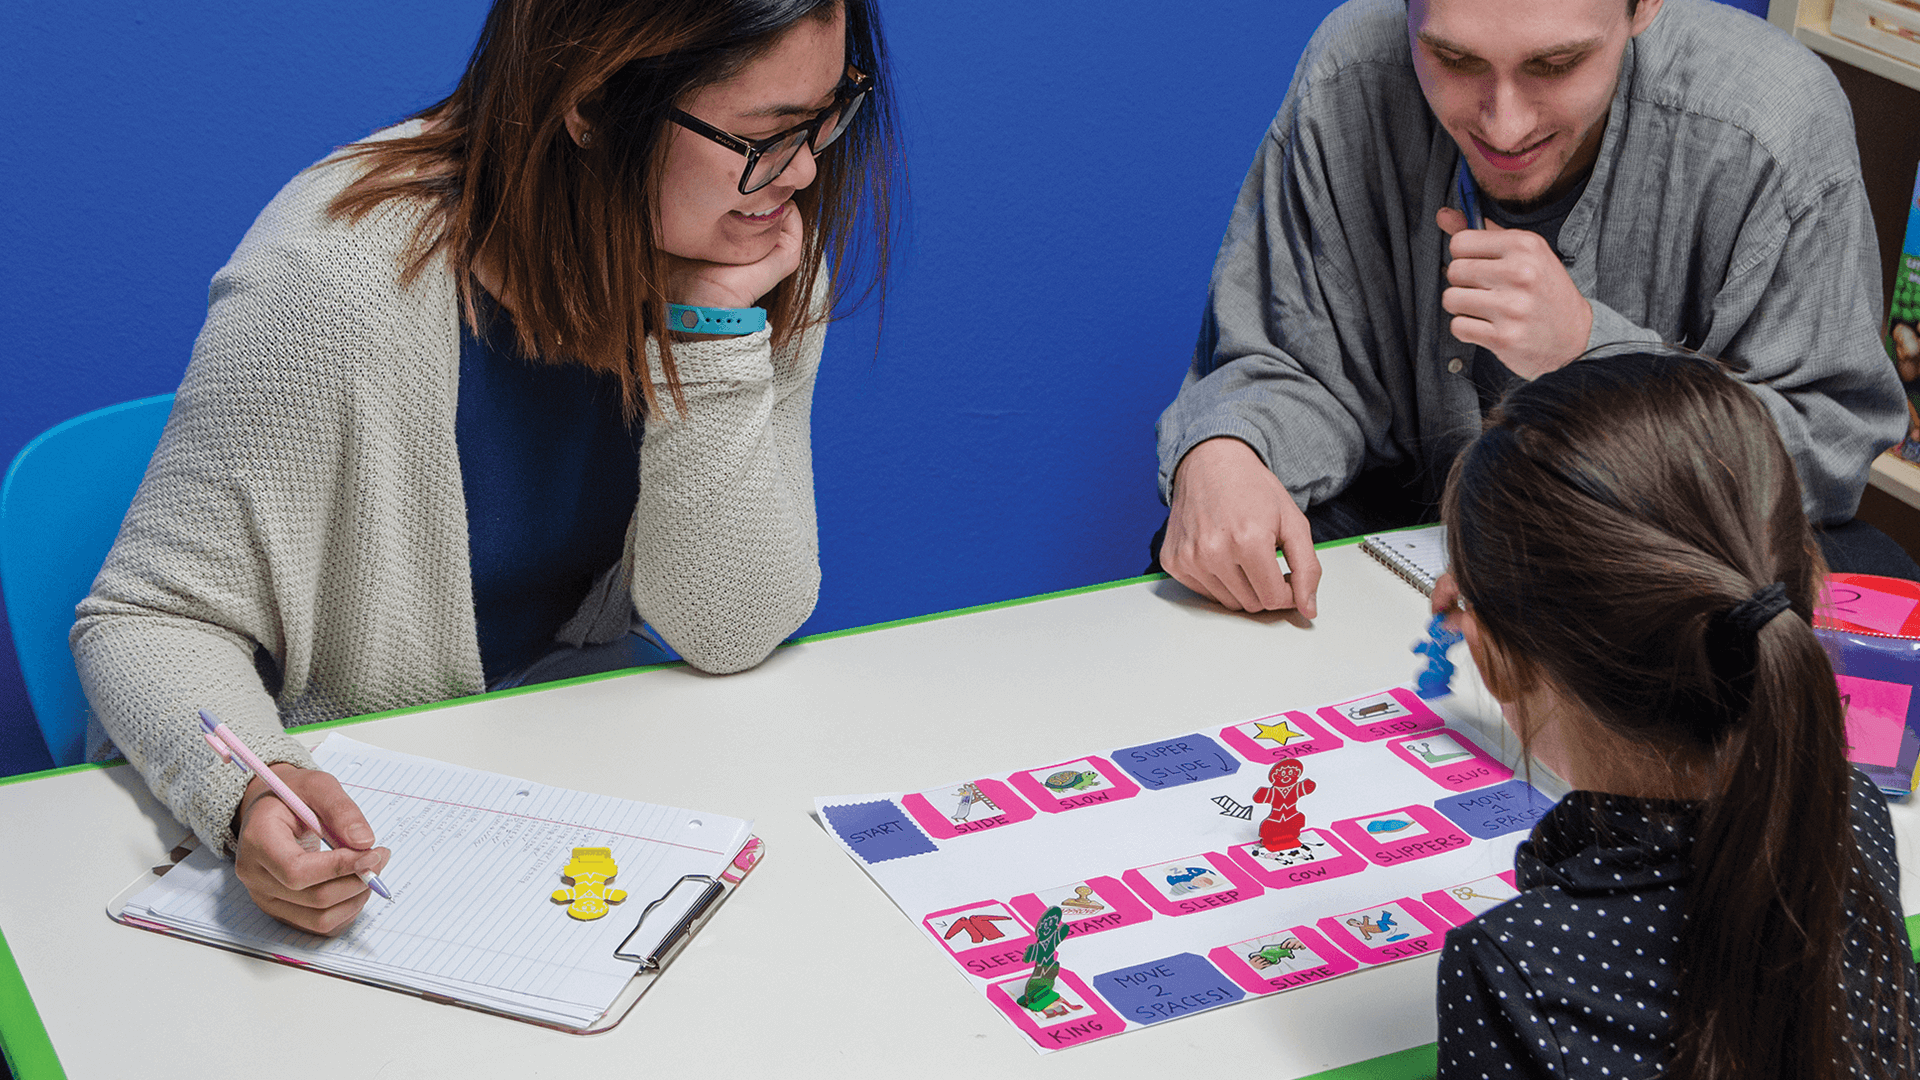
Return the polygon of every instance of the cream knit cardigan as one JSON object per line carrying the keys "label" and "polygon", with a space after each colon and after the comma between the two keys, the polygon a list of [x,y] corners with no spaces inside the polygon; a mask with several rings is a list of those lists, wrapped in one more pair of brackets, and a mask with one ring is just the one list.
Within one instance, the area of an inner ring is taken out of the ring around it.
{"label": "cream knit cardigan", "polygon": [[[461,329],[454,274],[438,262],[404,288],[398,278],[419,209],[395,200],[353,225],[331,219],[325,207],[358,171],[329,159],[295,177],[266,207],[211,285],[208,315],[156,453],[69,639],[95,721],[174,814],[217,852],[232,850],[231,822],[247,778],[218,760],[198,734],[198,708],[216,712],[268,762],[314,764],[282,727],[410,706],[483,691],[455,422]],[[808,419],[825,327],[817,327],[777,353],[766,330],[734,340],[676,346],[687,411],[648,417],[641,450],[639,492],[622,565],[609,570],[560,637],[580,644],[623,635],[636,609],[693,667],[724,674],[757,665],[812,612],[819,580]]]}

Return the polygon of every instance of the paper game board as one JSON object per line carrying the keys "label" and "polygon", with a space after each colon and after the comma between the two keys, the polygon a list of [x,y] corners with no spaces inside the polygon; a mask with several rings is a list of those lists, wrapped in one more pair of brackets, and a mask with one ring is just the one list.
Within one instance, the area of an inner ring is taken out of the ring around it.
{"label": "paper game board", "polygon": [[[1218,724],[1135,745],[1104,748],[1056,762],[1030,762],[984,776],[951,778],[910,792],[815,799],[821,821],[838,842],[989,1002],[1043,1053],[1439,950],[1445,932],[1512,896],[1512,850],[1552,803],[1406,689],[1392,688],[1329,704]],[[1038,1012],[1017,1004],[1033,965],[1028,958],[1043,913],[1059,907],[1070,931],[1058,948],[1057,999]],[[1291,786],[1290,808],[1255,801],[1275,765],[1293,761],[1312,790]],[[1297,834],[1266,821],[1301,814]],[[1275,851],[1261,839],[1263,825],[1286,845]]]}

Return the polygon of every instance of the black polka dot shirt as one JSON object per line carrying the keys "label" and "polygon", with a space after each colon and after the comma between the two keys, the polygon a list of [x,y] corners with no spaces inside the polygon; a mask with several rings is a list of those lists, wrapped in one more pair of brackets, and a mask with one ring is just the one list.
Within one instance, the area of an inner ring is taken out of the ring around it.
{"label": "black polka dot shirt", "polygon": [[[1443,1078],[1577,1077],[1656,1077],[1667,1054],[1677,972],[1674,967],[1693,837],[1694,805],[1575,791],[1548,813],[1516,852],[1516,878],[1522,894],[1447,934],[1438,987],[1439,1075]],[[1854,831],[1877,888],[1899,914],[1896,846],[1883,796],[1856,772],[1852,802]],[[1869,1009],[1864,945],[1850,945],[1846,972],[1859,980],[1853,989],[1857,1017]],[[1909,1016],[1920,1016],[1920,986],[1902,926],[1897,960],[1908,979]]]}

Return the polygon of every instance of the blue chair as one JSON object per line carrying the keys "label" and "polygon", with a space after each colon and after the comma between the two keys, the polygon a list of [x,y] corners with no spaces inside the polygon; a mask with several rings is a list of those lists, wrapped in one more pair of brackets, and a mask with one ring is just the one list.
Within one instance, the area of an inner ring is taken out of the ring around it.
{"label": "blue chair", "polygon": [[34,438],[14,459],[0,488],[0,585],[26,689],[45,743],[56,767],[83,761],[87,705],[67,642],[76,604],[84,598],[111,547],[171,411],[174,395],[166,394],[103,408],[65,421]]}

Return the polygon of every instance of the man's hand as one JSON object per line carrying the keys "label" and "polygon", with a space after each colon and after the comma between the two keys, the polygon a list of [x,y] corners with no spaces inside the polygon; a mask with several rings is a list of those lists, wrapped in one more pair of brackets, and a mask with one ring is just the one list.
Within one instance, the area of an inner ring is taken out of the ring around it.
{"label": "man's hand", "polygon": [[669,256],[668,298],[670,302],[687,305],[720,308],[743,308],[755,306],[759,299],[796,271],[800,262],[804,238],[804,229],[798,207],[789,201],[773,247],[768,254],[756,262],[738,265],[708,262]]}
{"label": "man's hand", "polygon": [[1458,340],[1487,348],[1516,375],[1529,380],[1568,364],[1586,349],[1593,322],[1592,308],[1542,237],[1530,231],[1505,229],[1489,219],[1482,230],[1468,229],[1465,216],[1458,210],[1443,207],[1436,216],[1440,228],[1450,236],[1449,286],[1442,294],[1442,307],[1453,316],[1449,329]]}
{"label": "man's hand", "polygon": [[[1232,610],[1257,611],[1296,608],[1309,619],[1317,615],[1316,595],[1321,569],[1313,549],[1309,524],[1281,483],[1246,443],[1227,436],[1200,442],[1185,455],[1175,472],[1169,521],[1161,552],[1161,565],[1180,583]],[[1274,555],[1276,547],[1283,548],[1292,573],[1283,574]]]}
{"label": "man's hand", "polygon": [[259,908],[274,918],[304,931],[330,936],[339,933],[353,920],[372,894],[367,884],[356,876],[359,871],[379,872],[390,856],[388,849],[372,847],[374,833],[357,807],[330,773],[278,763],[270,767],[311,809],[332,834],[350,847],[309,852],[299,839],[308,829],[257,776],[250,781],[243,796],[238,817],[235,872]]}

